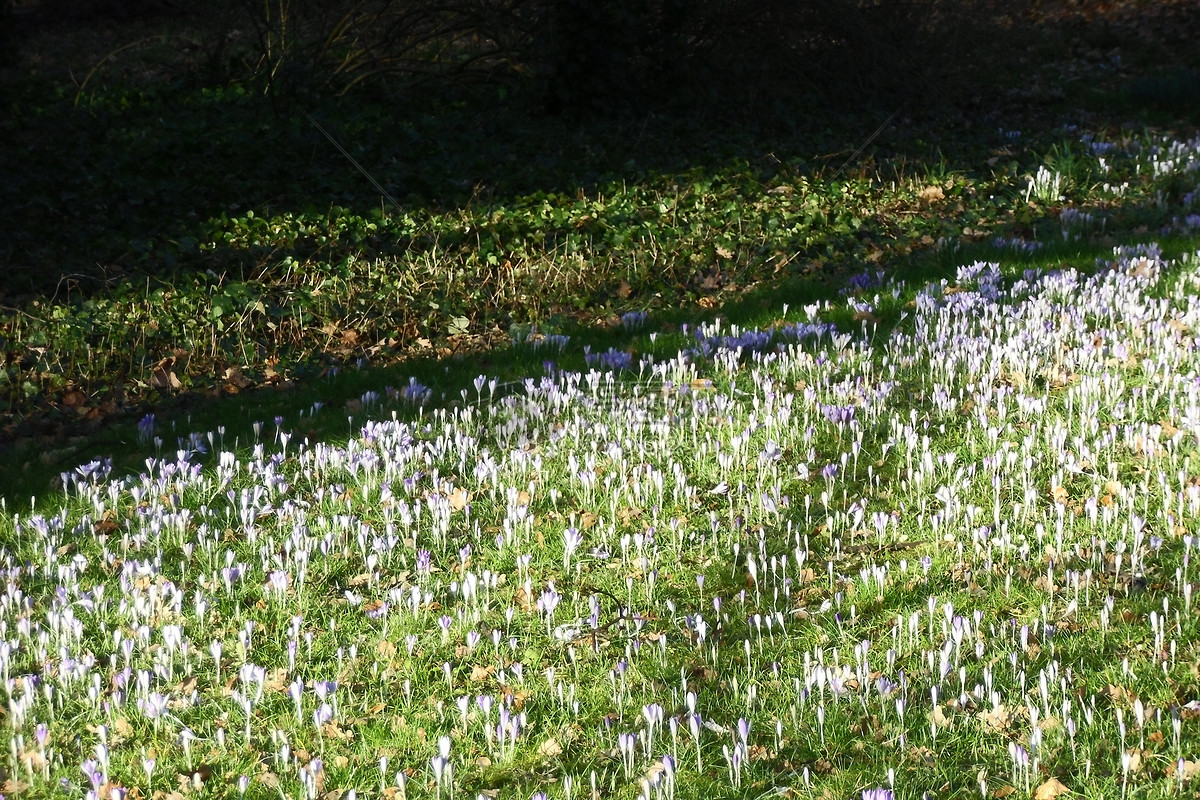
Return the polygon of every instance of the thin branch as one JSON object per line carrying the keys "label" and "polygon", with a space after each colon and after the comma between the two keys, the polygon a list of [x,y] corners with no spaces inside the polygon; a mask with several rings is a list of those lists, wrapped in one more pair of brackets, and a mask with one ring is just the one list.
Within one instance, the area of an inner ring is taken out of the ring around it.
{"label": "thin branch", "polygon": [[837,178],[847,166],[855,160],[883,131],[892,120],[896,117],[906,104],[906,102],[900,105],[868,138],[838,169],[829,179],[831,181]]}
{"label": "thin branch", "polygon": [[306,111],[302,110],[303,114],[314,127],[327,138],[354,167],[370,181],[372,185],[398,209],[403,210],[402,206],[337,140],[318,122]]}

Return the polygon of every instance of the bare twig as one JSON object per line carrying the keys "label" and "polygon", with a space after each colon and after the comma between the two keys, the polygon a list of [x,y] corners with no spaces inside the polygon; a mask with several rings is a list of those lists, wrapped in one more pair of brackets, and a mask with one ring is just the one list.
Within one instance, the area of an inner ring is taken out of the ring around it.
{"label": "bare twig", "polygon": [[303,114],[314,127],[327,138],[352,165],[371,182],[371,184],[399,210],[403,210],[402,206],[327,130],[306,111],[301,110]]}
{"label": "bare twig", "polygon": [[831,181],[837,178],[842,172],[848,166],[859,157],[862,153],[882,132],[886,127],[899,113],[903,108],[906,103],[902,103],[871,135],[858,149],[856,149],[829,179]]}

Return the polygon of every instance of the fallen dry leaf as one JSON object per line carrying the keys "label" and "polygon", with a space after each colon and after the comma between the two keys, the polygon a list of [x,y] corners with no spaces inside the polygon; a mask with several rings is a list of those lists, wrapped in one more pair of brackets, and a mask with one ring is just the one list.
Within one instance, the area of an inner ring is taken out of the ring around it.
{"label": "fallen dry leaf", "polygon": [[448,495],[448,501],[451,508],[456,511],[462,510],[468,503],[470,498],[469,494],[465,489],[457,488]]}
{"label": "fallen dry leaf", "polygon": [[536,606],[536,602],[531,593],[527,592],[523,586],[517,589],[515,593],[513,602],[523,611],[530,612],[534,610]]}
{"label": "fallen dry leaf", "polygon": [[500,696],[506,699],[507,702],[510,702],[513,708],[518,711],[522,710],[525,702],[530,696],[530,691],[523,689],[515,689],[509,686],[502,686],[500,690]]}
{"label": "fallen dry leaf", "polygon": [[932,185],[923,188],[919,193],[919,197],[926,203],[931,203],[943,200],[945,196],[944,190],[940,186]]}
{"label": "fallen dry leaf", "polygon": [[237,389],[243,389],[253,385],[252,381],[244,375],[238,367],[228,367],[220,373],[220,379]]}
{"label": "fallen dry leaf", "polygon": [[150,378],[150,383],[153,388],[160,390],[169,389],[176,390],[180,389],[182,385],[175,372],[160,366],[153,369]]}
{"label": "fallen dry leaf", "polygon": [[1119,705],[1131,704],[1136,696],[1124,687],[1114,684],[1110,684],[1105,688],[1104,693],[1108,694],[1113,703]]}
{"label": "fallen dry leaf", "polygon": [[1052,777],[1036,788],[1033,795],[1034,800],[1052,800],[1061,795],[1070,794],[1070,790],[1056,778]]}
{"label": "fallen dry leaf", "polygon": [[929,766],[936,764],[936,759],[935,755],[931,749],[926,747],[912,747],[909,752],[909,756],[911,760]]}
{"label": "fallen dry leaf", "polygon": [[1166,769],[1166,774],[1170,777],[1175,778],[1180,777],[1180,771],[1182,780],[1189,781],[1200,775],[1200,761],[1185,760],[1181,759],[1179,762],[1173,761],[1169,763]]}
{"label": "fallen dry leaf", "polygon": [[110,735],[114,744],[124,741],[130,738],[134,732],[132,726],[125,717],[118,717],[113,719],[109,729]]}
{"label": "fallen dry leaf", "polygon": [[930,713],[930,719],[939,729],[947,727],[951,724],[951,720],[945,714],[941,706],[935,706]]}
{"label": "fallen dry leaf", "polygon": [[327,738],[345,741],[354,739],[354,733],[342,727],[338,719],[333,719],[322,728],[322,732]]}
{"label": "fallen dry leaf", "polygon": [[290,682],[287,670],[283,668],[277,668],[269,672],[263,687],[267,690],[278,693],[284,693],[288,691]]}
{"label": "fallen dry leaf", "polygon": [[1002,733],[1006,731],[1009,725],[1011,718],[1011,713],[1001,704],[992,709],[986,709],[979,712],[978,717],[988,729],[995,733]]}

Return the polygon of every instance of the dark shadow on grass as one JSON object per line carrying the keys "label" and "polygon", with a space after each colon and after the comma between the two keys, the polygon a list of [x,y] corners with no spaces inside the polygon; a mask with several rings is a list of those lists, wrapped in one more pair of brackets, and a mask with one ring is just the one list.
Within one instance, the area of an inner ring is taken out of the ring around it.
{"label": "dark shadow on grass", "polygon": [[[0,255],[4,278],[0,301],[30,296],[54,297],[74,288],[85,294],[126,279],[213,268],[252,275],[262,264],[285,255],[321,255],[321,236],[303,237],[288,254],[269,244],[239,252],[208,240],[218,220],[252,211],[260,218],[283,212],[321,216],[336,206],[360,215],[495,205],[534,193],[572,195],[607,183],[741,163],[766,182],[781,165],[818,174],[901,157],[914,164],[943,159],[950,170],[971,170],[987,140],[976,131],[1002,127],[1012,113],[1053,111],[1054,99],[1019,97],[1017,109],[987,96],[996,86],[949,87],[960,68],[921,73],[912,54],[896,49],[898,77],[857,88],[850,73],[832,74],[838,62],[813,63],[813,73],[778,77],[764,67],[741,83],[716,77],[643,91],[637,98],[549,113],[541,84],[509,87],[454,87],[340,100],[263,96],[261,90],[216,81],[187,56],[189,15],[154,16],[140,7],[113,20],[112,4],[79,2],[73,27],[86,29],[89,57],[52,51],[54,43],[73,45],[71,25],[59,40],[31,28],[26,60],[4,77],[13,113],[1,128],[0,142],[13,164],[0,188],[5,213]],[[1194,107],[1197,65],[1182,64],[1129,77],[1112,65],[1120,54],[1110,48],[1092,73],[1063,79],[1109,83],[1128,111],[1185,114]],[[1131,61],[1142,57],[1126,23],[1049,19],[1037,30],[1003,33],[1026,52],[996,70],[1019,78],[1031,60],[1069,40],[1084,65],[1107,43],[1124,42]],[[1166,36],[1200,22],[1199,13],[1170,18],[1150,30]],[[315,119],[363,168],[361,172],[313,124]],[[371,179],[403,207],[393,208]],[[127,61],[145,65],[131,78]]]}

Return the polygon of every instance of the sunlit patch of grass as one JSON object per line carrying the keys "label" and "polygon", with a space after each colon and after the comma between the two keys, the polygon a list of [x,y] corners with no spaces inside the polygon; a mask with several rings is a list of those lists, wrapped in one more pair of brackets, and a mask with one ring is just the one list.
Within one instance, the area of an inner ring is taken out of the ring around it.
{"label": "sunlit patch of grass", "polygon": [[[852,275],[835,294],[748,322],[665,323],[655,312],[619,318],[604,338],[520,329],[505,365],[524,374],[467,377],[440,362],[387,388],[369,370],[325,379],[350,399],[192,435],[147,418],[137,430],[149,459],[130,476],[99,460],[64,473],[62,490],[2,520],[9,582],[0,612],[12,637],[2,659],[15,751],[7,768],[8,791],[42,793],[59,783],[80,792],[194,793],[221,782],[248,796],[493,796],[738,797],[783,790],[797,797],[1054,793],[1055,781],[1084,796],[1172,795],[1195,781],[1195,578],[1191,562],[1200,399],[1195,378],[1197,256],[1178,241],[1169,252],[1149,243],[1109,250],[1102,262],[1061,239],[1035,262],[977,261],[915,286],[878,269]],[[1077,268],[1052,250],[1070,245],[1087,263]]]}

